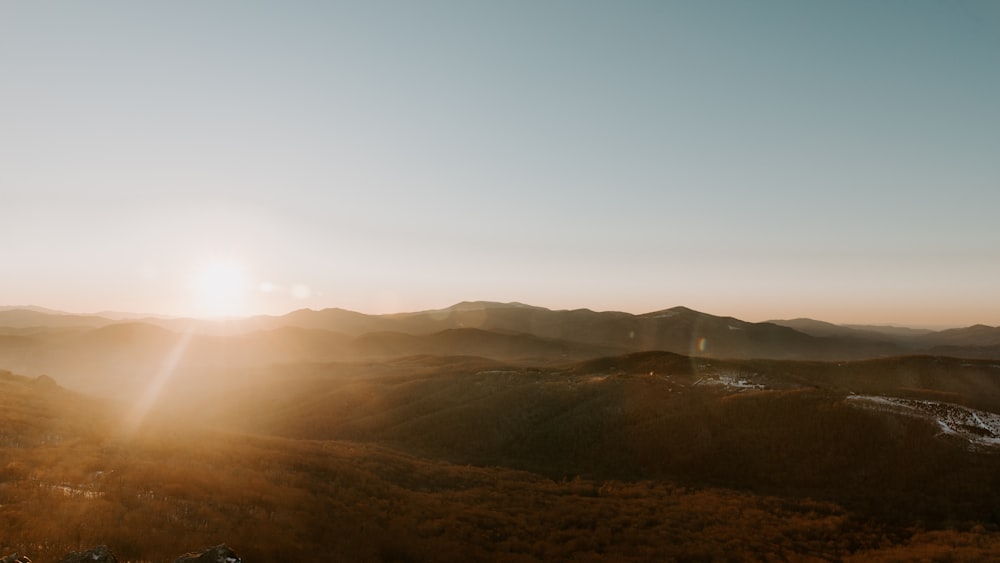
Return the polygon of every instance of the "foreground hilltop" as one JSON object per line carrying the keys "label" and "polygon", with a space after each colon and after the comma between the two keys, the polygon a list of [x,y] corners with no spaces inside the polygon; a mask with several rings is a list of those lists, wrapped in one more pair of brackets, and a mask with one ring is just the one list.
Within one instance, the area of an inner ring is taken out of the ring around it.
{"label": "foreground hilltop", "polygon": [[[242,558],[234,551],[224,544],[196,551],[189,552],[173,560],[173,563],[243,563]],[[107,545],[100,545],[84,551],[72,551],[57,561],[59,563],[121,563],[114,553]],[[29,557],[15,553],[0,557],[0,563],[33,563]]]}

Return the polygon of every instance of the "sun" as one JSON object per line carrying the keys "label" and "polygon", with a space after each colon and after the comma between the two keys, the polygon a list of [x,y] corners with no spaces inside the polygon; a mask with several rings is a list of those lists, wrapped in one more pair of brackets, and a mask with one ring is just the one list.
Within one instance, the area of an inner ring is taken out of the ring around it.
{"label": "sun", "polygon": [[194,274],[192,281],[196,308],[200,316],[211,317],[223,317],[244,316],[247,311],[247,302],[250,291],[250,280],[244,269],[240,265],[230,262],[214,262],[205,265]]}

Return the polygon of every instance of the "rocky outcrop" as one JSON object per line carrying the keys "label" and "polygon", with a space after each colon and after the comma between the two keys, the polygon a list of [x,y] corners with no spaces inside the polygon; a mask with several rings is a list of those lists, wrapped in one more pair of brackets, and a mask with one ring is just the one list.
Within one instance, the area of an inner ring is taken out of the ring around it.
{"label": "rocky outcrop", "polygon": [[[190,552],[177,558],[173,563],[243,563],[242,558],[224,543],[219,545],[194,552]],[[106,545],[100,545],[82,552],[72,552],[64,556],[58,563],[119,563],[118,559]],[[0,563],[32,563],[31,559],[25,556],[15,553],[0,557]]]}
{"label": "rocky outcrop", "polygon": [[100,545],[88,550],[81,552],[72,552],[63,557],[58,563],[118,563],[118,559],[106,545]]}
{"label": "rocky outcrop", "polygon": [[242,558],[234,551],[225,544],[220,545],[205,549],[199,552],[192,552],[181,556],[174,561],[174,563],[242,563]]}
{"label": "rocky outcrop", "polygon": [[38,388],[45,389],[57,389],[60,387],[54,379],[47,375],[44,374],[37,377],[32,380],[31,384]]}

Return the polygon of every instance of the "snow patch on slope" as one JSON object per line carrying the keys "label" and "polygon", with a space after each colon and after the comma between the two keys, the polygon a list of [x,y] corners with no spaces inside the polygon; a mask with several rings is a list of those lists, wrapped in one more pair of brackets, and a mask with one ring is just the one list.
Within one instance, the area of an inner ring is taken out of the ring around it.
{"label": "snow patch on slope", "polygon": [[1000,415],[953,404],[933,401],[866,395],[853,395],[846,398],[849,400],[867,403],[867,407],[890,412],[934,420],[943,433],[959,436],[974,444],[990,446],[1000,446]]}
{"label": "snow patch on slope", "polygon": [[757,390],[766,389],[765,385],[755,382],[754,379],[759,374],[728,373],[724,373],[717,376],[706,376],[699,379],[692,384],[696,386],[707,385],[715,385],[738,389],[738,390],[753,389]]}

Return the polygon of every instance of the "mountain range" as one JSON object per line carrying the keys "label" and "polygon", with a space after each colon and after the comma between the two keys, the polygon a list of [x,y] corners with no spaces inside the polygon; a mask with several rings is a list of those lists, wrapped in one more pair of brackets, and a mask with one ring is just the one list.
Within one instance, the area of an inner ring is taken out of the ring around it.
{"label": "mountain range", "polygon": [[753,323],[677,307],[639,315],[620,312],[596,312],[588,309],[554,310],[519,303],[461,302],[445,309],[384,315],[370,315],[341,309],[299,310],[280,316],[262,316],[222,321],[151,317],[141,319],[72,314],[36,308],[3,308],[0,312],[0,366],[25,375],[49,375],[68,387],[87,392],[125,397],[141,392],[147,380],[168,367],[174,379],[197,379],[210,372],[249,369],[275,364],[311,362],[379,361],[408,356],[473,356],[537,367],[643,351],[663,351],[697,358],[844,361],[922,354],[1000,360],[1000,328],[981,325],[941,331],[877,327],[848,327],[806,319]]}
{"label": "mountain range", "polygon": [[[773,320],[757,324],[678,307],[638,315],[614,311],[598,312],[587,309],[555,310],[520,303],[462,302],[444,309],[404,313],[373,315],[336,308],[319,310],[303,309],[279,316],[261,316],[224,320],[208,320],[146,316],[124,313],[80,315],[36,307],[0,307],[0,334],[36,333],[44,329],[94,329],[111,325],[136,324],[157,326],[174,332],[207,335],[230,336],[291,327],[329,331],[353,337],[375,333],[398,333],[421,336],[449,330],[474,329],[493,333],[524,334],[546,339],[601,346],[611,346],[626,350],[661,350],[719,357],[821,358],[876,357],[917,351],[933,353],[935,347],[999,348],[982,353],[1000,352],[1000,327],[981,325],[938,331],[889,326],[839,325],[811,319]],[[871,345],[858,348],[859,342]]]}

